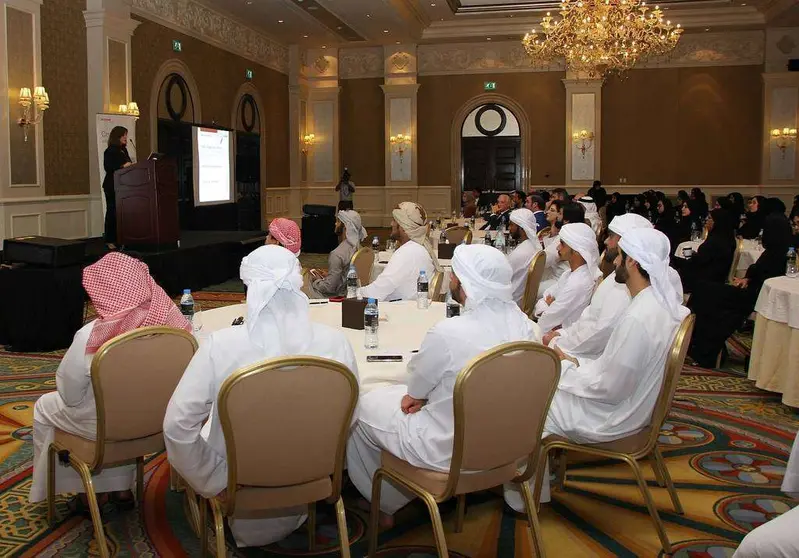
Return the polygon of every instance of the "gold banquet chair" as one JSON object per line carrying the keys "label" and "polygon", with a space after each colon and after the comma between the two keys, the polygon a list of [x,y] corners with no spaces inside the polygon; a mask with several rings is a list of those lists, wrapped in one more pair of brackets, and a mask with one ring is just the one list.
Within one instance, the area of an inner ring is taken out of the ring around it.
{"label": "gold banquet chair", "polygon": [[542,250],[535,255],[528,269],[526,284],[521,306],[522,311],[531,319],[533,318],[538,291],[545,271],[546,263],[546,253]]}
{"label": "gold banquet chair", "polygon": [[550,234],[551,230],[551,226],[548,226],[538,231],[537,236],[539,240],[543,243],[544,238],[548,238]]}
{"label": "gold banquet chair", "polygon": [[[217,401],[228,461],[228,481],[225,498],[200,498],[200,557],[206,556],[207,540],[206,518],[208,503],[212,509],[215,526],[217,557],[225,557],[224,517],[250,519],[267,516],[274,510],[305,505],[309,507],[309,547],[313,551],[316,532],[315,503],[323,499],[335,503],[341,557],[350,558],[349,541],[341,489],[346,443],[359,392],[357,379],[347,367],[337,362],[319,357],[303,356],[270,359],[236,371],[222,383]],[[188,490],[190,497],[194,497],[194,491]]]}
{"label": "gold banquet chair", "polygon": [[733,258],[727,280],[728,283],[732,283],[733,280],[736,276],[737,268],[740,261],[741,255],[744,249],[744,241],[742,238],[738,238],[737,240]]}
{"label": "gold banquet chair", "polygon": [[[448,551],[438,505],[454,496],[458,498],[455,531],[462,532],[465,512],[465,495],[513,482],[520,484],[528,516],[530,543],[538,558],[543,558],[544,552],[537,513],[528,482],[534,473],[539,456],[543,428],[549,407],[560,377],[560,363],[554,351],[533,342],[514,342],[501,345],[474,358],[459,374],[455,385],[453,402],[455,431],[450,471],[442,472],[415,467],[386,451],[382,451],[382,465],[374,474],[369,539],[369,558],[376,554],[381,484],[384,479],[401,486],[417,495],[426,505],[431,517],[439,557],[448,557]],[[526,467],[522,473],[517,466],[523,463]]]}
{"label": "gold banquet chair", "polygon": [[47,492],[48,520],[51,524],[55,518],[55,458],[58,453],[80,476],[88,499],[98,550],[101,557],[108,557],[109,553],[97,499],[91,476],[111,467],[136,463],[136,501],[141,504],[143,497],[144,456],[163,451],[165,447],[162,429],[166,408],[174,390],[197,349],[197,343],[193,336],[182,330],[161,326],[134,329],[103,344],[92,360],[91,377],[96,409],[96,440],[90,440],[56,429],[53,443],[48,447],[48,469]]}
{"label": "gold banquet chair", "polygon": [[570,450],[603,458],[623,461],[631,467],[649,513],[652,519],[665,554],[671,554],[671,545],[638,461],[647,457],[653,457],[652,467],[659,486],[667,489],[676,513],[682,515],[683,509],[657,442],[663,424],[667,418],[682,370],[694,327],[695,316],[691,314],[684,319],[678,330],[667,357],[663,382],[653,412],[650,424],[641,431],[625,438],[606,443],[590,444],[577,444],[559,436],[548,436],[543,442],[536,484],[536,498],[540,496],[542,478],[549,453],[555,450],[561,450],[557,475],[557,486],[562,487],[565,479],[566,465],[566,452]]}
{"label": "gold banquet chair", "polygon": [[433,275],[429,285],[430,297],[431,302],[443,302],[445,297],[445,296],[442,290],[444,274],[443,271],[436,271]]}
{"label": "gold banquet chair", "polygon": [[371,276],[375,258],[375,253],[373,249],[369,247],[362,247],[352,256],[350,264],[355,265],[361,287],[365,287],[371,283]]}
{"label": "gold banquet chair", "polygon": [[444,239],[448,239],[451,244],[461,244],[463,241],[466,244],[471,244],[473,235],[472,231],[467,226],[454,226],[444,229],[441,238]]}

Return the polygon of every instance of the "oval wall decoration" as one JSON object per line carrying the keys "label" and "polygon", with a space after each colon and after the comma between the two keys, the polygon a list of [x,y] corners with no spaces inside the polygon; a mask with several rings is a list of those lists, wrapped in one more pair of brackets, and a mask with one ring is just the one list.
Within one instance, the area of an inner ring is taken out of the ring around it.
{"label": "oval wall decoration", "polygon": [[241,112],[240,117],[242,126],[246,132],[252,132],[255,127],[258,116],[257,107],[254,99],[250,94],[246,94],[242,97],[240,110]]}
{"label": "oval wall decoration", "polygon": [[[185,114],[188,103],[187,95],[188,96],[186,84],[182,77],[176,74],[173,74],[168,81],[165,92],[165,102],[167,111],[171,118],[176,121],[180,121]],[[180,95],[180,103],[179,108],[175,108],[172,103],[172,95],[174,87],[177,87]]]}
{"label": "oval wall decoration", "polygon": [[[479,131],[486,136],[492,137],[501,133],[505,128],[507,124],[507,118],[502,108],[495,104],[486,104],[480,108],[475,116],[475,125],[478,130]],[[499,115],[500,121],[497,127],[493,129],[487,129],[482,122],[482,117],[489,111],[494,112]]]}

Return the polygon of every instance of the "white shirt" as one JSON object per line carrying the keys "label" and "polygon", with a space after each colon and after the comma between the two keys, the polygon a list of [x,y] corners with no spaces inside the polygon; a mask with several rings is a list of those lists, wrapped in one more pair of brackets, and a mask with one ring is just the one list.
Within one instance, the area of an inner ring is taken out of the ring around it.
{"label": "white shirt", "polygon": [[[168,404],[164,421],[164,435],[169,461],[189,484],[205,497],[214,496],[227,487],[227,465],[225,443],[216,403],[220,388],[224,380],[234,372],[246,366],[276,355],[273,346],[267,355],[250,342],[246,326],[234,326],[214,332],[203,342],[184,373]],[[312,323],[312,331],[295,333],[313,336],[313,349],[307,354],[332,359],[345,365],[357,376],[357,363],[351,346],[342,332],[324,325]],[[207,440],[200,435],[203,423],[209,416],[213,406],[213,415]]]}
{"label": "white shirt", "polygon": [[[428,400],[419,412],[407,415],[395,412],[396,400],[392,399],[390,405],[374,407],[381,416],[370,416],[362,411],[358,420],[372,427],[385,430],[385,420],[400,420],[396,427],[400,439],[397,456],[418,467],[447,470],[452,456],[454,432],[453,402],[454,386],[459,373],[471,359],[485,351],[504,343],[539,338],[539,328],[514,304],[488,299],[474,309],[469,309],[468,300],[461,316],[443,320],[428,331],[419,350],[408,363],[408,393],[412,398]],[[379,392],[370,392],[370,398]]]}
{"label": "white shirt", "polygon": [[379,301],[394,300],[415,300],[417,289],[417,281],[420,271],[424,270],[429,282],[435,270],[430,254],[423,246],[413,241],[407,241],[394,252],[382,273],[369,285],[360,289],[358,294],[365,298],[374,298]]}
{"label": "white shirt", "polygon": [[[535,315],[539,316],[538,324],[542,332],[548,332],[560,326],[566,327],[577,321],[584,309],[589,305],[594,288],[598,269],[594,268],[589,269],[588,265],[584,264],[573,271],[568,271],[561,276],[557,283],[545,291],[535,307]],[[546,299],[549,295],[555,299],[550,305],[546,305]]]}
{"label": "white shirt", "polygon": [[71,420],[78,422],[96,423],[96,408],[93,388],[91,381],[91,365],[94,354],[86,355],[86,348],[96,320],[94,320],[76,332],[72,343],[59,364],[56,374],[56,382],[57,390],[65,407],[68,407]]}
{"label": "white shirt", "polygon": [[530,264],[537,253],[541,250],[540,245],[536,240],[527,239],[513,250],[508,256],[509,262],[513,271],[512,279],[513,299],[517,304],[521,304],[524,293]]}
{"label": "white shirt", "polygon": [[602,281],[594,293],[589,306],[585,308],[577,321],[561,329],[550,343],[550,347],[558,347],[566,354],[580,358],[599,358],[604,350],[615,326],[630,304],[631,298],[626,284],[615,282],[615,271]]}
{"label": "white shirt", "polygon": [[545,251],[546,255],[546,264],[542,282],[553,280],[558,280],[566,272],[570,270],[569,264],[565,261],[561,261],[558,252],[558,247],[560,243],[559,235],[544,240]]}
{"label": "white shirt", "polygon": [[552,402],[545,427],[545,435],[557,434],[579,443],[596,443],[616,440],[638,432],[648,425],[661,388],[669,350],[680,323],[672,319],[667,309],[660,305],[654,295],[652,288],[648,286],[634,298],[611,335],[604,353],[597,359],[580,359],[579,367],[570,361],[562,361],[561,380]]}

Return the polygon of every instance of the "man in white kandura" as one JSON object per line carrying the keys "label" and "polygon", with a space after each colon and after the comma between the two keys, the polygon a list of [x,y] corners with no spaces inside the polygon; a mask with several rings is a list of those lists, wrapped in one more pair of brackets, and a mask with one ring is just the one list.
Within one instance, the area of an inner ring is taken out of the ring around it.
{"label": "man in white kandura", "polygon": [[599,274],[597,265],[599,257],[596,236],[588,225],[581,223],[571,223],[563,226],[560,232],[558,252],[560,259],[569,263],[570,270],[563,274],[555,285],[547,289],[535,307],[535,314],[538,318],[538,324],[543,332],[548,332],[559,327],[566,327],[577,321],[584,309],[589,305],[595,284]]}
{"label": "man in white kandura", "polygon": [[507,256],[513,272],[512,278],[513,300],[520,304],[524,295],[529,267],[535,255],[543,249],[536,235],[537,225],[533,212],[525,208],[511,211],[509,233],[517,242],[516,248]]}
{"label": "man in white kandura", "polygon": [[[301,291],[302,283],[300,264],[292,253],[280,246],[265,246],[257,249],[242,260],[240,275],[247,288],[247,316],[245,325],[231,327],[214,332],[203,342],[185,372],[168,405],[164,422],[164,437],[170,463],[197,492],[206,497],[213,497],[226,489],[228,480],[225,442],[215,402],[223,381],[238,369],[269,358],[291,355],[307,355],[328,358],[344,364],[357,376],[357,365],[352,348],[342,332],[324,325],[311,323],[308,299]],[[282,539],[305,522],[307,507],[285,509],[285,514],[264,519],[230,519],[230,527],[238,546],[262,546]],[[203,423],[210,418],[210,424],[203,428]],[[276,424],[262,427],[281,428]]]}
{"label": "man in white kandura", "polygon": [[416,299],[417,280],[421,271],[425,271],[429,282],[432,278],[433,272],[441,269],[429,238],[429,230],[425,211],[420,205],[413,202],[402,202],[393,212],[391,239],[399,242],[400,246],[391,257],[383,272],[369,285],[359,290],[359,296],[366,298],[374,298],[380,301],[411,300]]}
{"label": "man in white kandura", "polygon": [[539,289],[537,299],[542,298],[545,291],[552,286],[556,284],[563,274],[570,270],[568,262],[560,259],[558,250],[559,246],[559,231],[565,224],[576,223],[584,223],[585,215],[583,206],[574,202],[565,202],[557,199],[552,201],[547,211],[547,220],[551,228],[549,237],[542,240],[546,254],[545,271]]}
{"label": "man in white kandura", "polygon": [[[794,558],[799,556],[799,537],[796,532],[799,521],[799,505],[782,513],[751,531],[743,540],[732,558]],[[799,433],[797,433],[791,452],[781,487],[781,491],[794,498],[799,498]],[[790,504],[779,503],[786,510]]]}
{"label": "man in white kandura", "polygon": [[[366,499],[370,500],[373,475],[380,465],[382,449],[386,450],[415,466],[441,471],[448,470],[452,456],[454,435],[453,396],[457,376],[469,361],[483,352],[504,343],[538,338],[538,328],[517,306],[511,296],[511,269],[505,257],[497,250],[485,245],[461,245],[455,248],[450,286],[451,296],[465,306],[462,315],[439,322],[428,332],[417,354],[408,363],[408,385],[396,385],[378,389],[362,396],[360,401],[359,416],[348,443],[347,462],[350,479]],[[381,512],[392,515],[410,501],[410,496],[386,483],[382,487]]]}
{"label": "man in white kandura", "polygon": [[[632,300],[625,283],[616,282],[614,270],[597,288],[593,295],[590,305],[582,313],[579,319],[569,326],[544,334],[543,343],[551,348],[558,347],[565,353],[575,357],[597,359],[605,349],[612,332]],[[613,262],[618,254],[618,241],[629,231],[640,228],[652,229],[653,225],[645,218],[632,212],[615,217],[609,226],[609,234],[605,242],[608,260]],[[679,276],[675,269],[669,268],[669,276],[681,299],[683,292]]]}
{"label": "man in white kandura", "polygon": [[367,236],[367,232],[362,226],[360,215],[353,210],[343,210],[338,212],[335,232],[339,238],[340,243],[329,255],[328,270],[312,269],[310,272],[312,279],[309,289],[312,298],[325,298],[346,295],[346,278],[352,257],[361,246],[361,241]]}
{"label": "man in white kandura", "polygon": [[[636,229],[625,233],[620,242],[615,280],[626,284],[632,298],[632,302],[613,331],[603,354],[598,359],[576,358],[554,348],[562,360],[561,378],[544,427],[544,437],[555,434],[579,443],[597,443],[613,441],[637,433],[649,424],[661,388],[670,347],[682,320],[689,314],[668,275],[670,244],[666,236],[654,229]],[[518,512],[524,509],[520,492],[512,487],[505,486],[506,501]],[[549,486],[547,476],[542,483],[543,488]]]}
{"label": "man in white kandura", "polygon": [[598,237],[602,232],[602,221],[595,202],[591,196],[583,196],[577,199],[577,203],[583,206],[585,210],[585,219],[589,222],[592,229]]}
{"label": "man in white kandura", "polygon": [[[29,496],[31,503],[46,500],[48,449],[54,438],[55,428],[92,440],[96,437],[96,408],[91,379],[91,364],[94,356],[104,343],[122,334],[141,327],[163,325],[191,331],[191,325],[182,315],[176,305],[152,278],[146,265],[142,262],[118,252],[111,252],[83,271],[83,285],[97,312],[98,318],[80,329],[59,365],[56,374],[57,391],[41,396],[35,403],[33,421],[33,480]],[[120,499],[133,503],[130,491],[135,475],[135,465],[107,468],[92,477],[95,493],[117,492]],[[76,505],[86,505],[83,483],[74,469],[56,464],[56,493],[81,493]]]}

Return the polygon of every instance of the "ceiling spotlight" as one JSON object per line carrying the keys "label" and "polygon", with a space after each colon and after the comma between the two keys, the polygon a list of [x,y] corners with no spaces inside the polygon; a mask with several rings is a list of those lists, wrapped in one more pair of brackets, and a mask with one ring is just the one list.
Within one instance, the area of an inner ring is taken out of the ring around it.
{"label": "ceiling spotlight", "polygon": [[435,3],[431,3],[430,6],[432,7],[436,7],[436,4]]}
{"label": "ceiling spotlight", "polygon": [[284,20],[278,20],[279,25],[280,24],[284,23]]}
{"label": "ceiling spotlight", "polygon": [[705,28],[705,32],[711,31],[710,30],[710,28]]}
{"label": "ceiling spotlight", "polygon": [[493,39],[490,37],[486,37],[487,42],[488,41],[490,41]]}
{"label": "ceiling spotlight", "polygon": [[367,19],[368,18],[371,18],[371,14],[366,14]]}
{"label": "ceiling spotlight", "polygon": [[320,48],[325,49],[326,49],[326,45],[324,45]]}
{"label": "ceiling spotlight", "polygon": [[344,28],[341,26],[337,26],[337,30],[340,30]]}
{"label": "ceiling spotlight", "polygon": [[384,28],[383,33],[389,33],[389,30],[385,29]]}
{"label": "ceiling spotlight", "polygon": [[310,37],[306,34],[307,35],[303,35],[303,38],[307,38]]}
{"label": "ceiling spotlight", "polygon": [[397,40],[397,44],[400,44],[399,40],[398,42]]}

